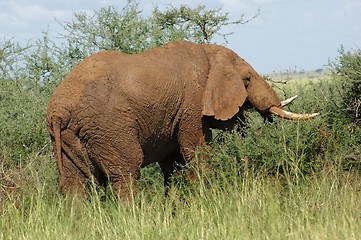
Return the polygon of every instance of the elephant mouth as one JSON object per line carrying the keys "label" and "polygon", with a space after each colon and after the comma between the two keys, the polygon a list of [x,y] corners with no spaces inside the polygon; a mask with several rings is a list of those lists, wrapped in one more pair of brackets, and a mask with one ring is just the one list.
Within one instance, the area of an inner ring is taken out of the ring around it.
{"label": "elephant mouth", "polygon": [[273,114],[282,118],[293,120],[302,120],[309,119],[315,117],[319,115],[319,113],[307,114],[302,114],[290,112],[283,110],[282,107],[283,107],[290,103],[296,98],[297,98],[297,95],[281,102],[281,109],[280,107],[276,107],[274,106],[269,108],[268,111]]}

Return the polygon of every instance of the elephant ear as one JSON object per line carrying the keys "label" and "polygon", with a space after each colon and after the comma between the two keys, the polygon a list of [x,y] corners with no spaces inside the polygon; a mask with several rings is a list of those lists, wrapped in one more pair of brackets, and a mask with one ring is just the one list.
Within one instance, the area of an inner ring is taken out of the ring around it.
{"label": "elephant ear", "polygon": [[239,111],[239,107],[241,107],[247,98],[247,92],[242,79],[235,67],[235,61],[232,60],[236,54],[232,52],[230,53],[228,49],[224,49],[213,53],[214,54],[209,54],[209,62],[210,68],[207,82],[205,87],[205,91],[203,97],[203,105],[202,114],[208,116],[214,116],[215,119],[220,120],[227,120],[231,118]]}

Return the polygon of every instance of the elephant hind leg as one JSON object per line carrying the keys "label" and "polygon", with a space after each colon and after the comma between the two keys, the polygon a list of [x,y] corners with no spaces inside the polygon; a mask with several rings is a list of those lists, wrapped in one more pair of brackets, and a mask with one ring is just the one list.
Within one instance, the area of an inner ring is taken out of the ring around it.
{"label": "elephant hind leg", "polygon": [[77,194],[75,195],[80,195],[84,196],[87,194],[88,190],[88,179],[80,169],[76,166],[72,160],[68,155],[64,153],[62,156],[63,165],[63,169],[59,185],[59,189],[62,194],[71,196]]}
{"label": "elephant hind leg", "polygon": [[94,138],[88,142],[89,148],[89,154],[94,165],[97,166],[102,173],[113,185],[114,190],[119,198],[131,200],[135,196],[137,183],[138,178],[140,174],[141,165],[143,161],[143,152],[140,146],[139,141],[131,140],[130,136],[127,136],[127,142],[104,142],[104,139],[96,139]]}
{"label": "elephant hind leg", "polygon": [[93,178],[95,169],[92,163],[89,161],[87,153],[85,149],[82,145],[79,138],[70,130],[65,130],[62,135],[61,156],[62,165],[61,163],[62,169],[58,171],[61,173],[61,177],[59,185],[60,189],[63,194],[75,194],[86,195],[88,191],[88,182],[92,177],[98,185],[98,180],[95,178]]}

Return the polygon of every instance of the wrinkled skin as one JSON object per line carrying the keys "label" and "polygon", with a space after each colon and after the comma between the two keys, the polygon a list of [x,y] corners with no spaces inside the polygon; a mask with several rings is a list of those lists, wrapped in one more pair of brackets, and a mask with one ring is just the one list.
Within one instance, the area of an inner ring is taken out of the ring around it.
{"label": "wrinkled skin", "polygon": [[238,117],[242,117],[245,102],[260,112],[266,114],[268,109],[273,106],[280,107],[281,101],[272,88],[254,70],[251,66],[229,49],[216,45],[201,45],[183,41],[179,41],[135,55],[130,55],[114,51],[106,51],[92,55],[76,66],[55,91],[48,105],[47,126],[51,136],[57,164],[61,177],[60,188],[63,193],[86,194],[88,179],[93,179],[98,185],[106,185],[109,178],[120,198],[130,198],[134,195],[137,181],[141,168],[154,162],[158,162],[164,174],[165,183],[169,183],[169,178],[179,165],[183,165],[193,159],[195,146],[201,146],[211,139],[211,128],[232,129]]}

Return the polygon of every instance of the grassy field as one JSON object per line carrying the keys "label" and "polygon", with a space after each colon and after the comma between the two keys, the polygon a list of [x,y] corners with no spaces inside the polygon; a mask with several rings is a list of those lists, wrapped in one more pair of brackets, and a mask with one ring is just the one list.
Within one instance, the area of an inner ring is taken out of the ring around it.
{"label": "grassy field", "polygon": [[330,69],[324,68],[326,69],[320,69],[313,71],[296,71],[295,69],[291,69],[283,71],[274,72],[270,74],[266,74],[275,81],[289,81],[287,80],[294,81],[303,81],[317,81],[321,79],[323,80],[332,78],[331,77],[331,73]]}
{"label": "grassy field", "polygon": [[359,175],[351,172],[341,174],[339,169],[331,168],[315,176],[304,177],[299,184],[292,183],[283,177],[264,177],[250,172],[242,176],[234,172],[220,173],[216,180],[212,179],[206,184],[195,183],[177,190],[173,190],[168,198],[164,198],[162,189],[157,185],[144,189],[140,189],[136,199],[128,203],[116,201],[111,198],[101,199],[101,193],[94,191],[89,200],[75,200],[71,203],[55,193],[50,197],[45,186],[39,186],[19,201],[17,206],[9,199],[1,204],[0,235],[2,239],[358,239],[361,235],[361,202],[361,180]]}

